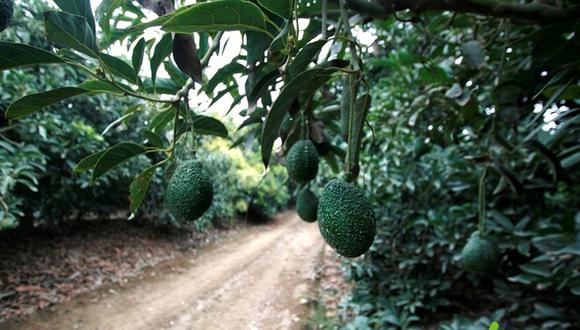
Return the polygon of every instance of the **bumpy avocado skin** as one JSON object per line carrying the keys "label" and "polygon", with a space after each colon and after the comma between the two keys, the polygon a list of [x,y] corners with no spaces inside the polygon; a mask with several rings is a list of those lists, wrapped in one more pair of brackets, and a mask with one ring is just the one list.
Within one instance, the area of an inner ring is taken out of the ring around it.
{"label": "bumpy avocado skin", "polygon": [[481,234],[477,231],[472,234],[472,235],[463,249],[461,256],[461,261],[464,268],[469,271],[476,273],[489,273],[494,272],[497,267],[499,259],[499,250],[496,243],[486,236]]}
{"label": "bumpy avocado skin", "polygon": [[309,182],[315,178],[318,172],[319,162],[319,156],[313,143],[309,140],[300,140],[293,145],[287,155],[286,162],[287,171],[290,178],[299,183],[305,183]]}
{"label": "bumpy avocado skin", "polygon": [[181,220],[188,221],[192,221],[197,219],[203,215],[211,205],[213,200],[213,188],[212,183],[209,177],[203,170],[202,164],[198,161],[192,160],[184,163],[178,166],[168,184],[166,195],[166,205],[175,217]]}
{"label": "bumpy avocado skin", "polygon": [[327,184],[320,199],[318,210],[318,220],[320,232],[327,243],[343,256],[352,258],[357,257],[367,252],[374,240],[376,233],[376,223],[372,208],[363,191],[351,184],[337,180],[333,180]]}
{"label": "bumpy avocado skin", "polygon": [[311,223],[317,221],[317,215],[318,205],[319,201],[315,194],[309,189],[302,189],[298,194],[297,198],[297,202],[296,206],[297,212],[301,219],[307,222]]}
{"label": "bumpy avocado skin", "polygon": [[0,0],[0,32],[4,31],[8,26],[10,24],[13,14],[13,0]]}

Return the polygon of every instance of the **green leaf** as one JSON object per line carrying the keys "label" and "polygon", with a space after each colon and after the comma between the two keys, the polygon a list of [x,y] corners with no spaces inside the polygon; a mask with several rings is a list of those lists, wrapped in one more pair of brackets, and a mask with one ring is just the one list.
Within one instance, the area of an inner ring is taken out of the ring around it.
{"label": "green leaf", "polygon": [[169,75],[170,79],[176,83],[176,85],[178,85],[182,86],[186,84],[187,80],[189,77],[182,72],[172,61],[168,60],[166,60],[163,64],[164,68],[167,72]]}
{"label": "green leaf", "polygon": [[203,135],[207,135],[216,136],[224,138],[228,138],[228,131],[224,124],[218,120],[211,117],[198,115],[193,117],[193,128],[195,133]]}
{"label": "green leaf", "polygon": [[419,70],[419,74],[422,80],[430,84],[434,84],[439,85],[447,83],[450,79],[445,70],[438,65],[431,65],[427,64]]}
{"label": "green leaf", "polygon": [[206,86],[206,93],[212,94],[215,89],[219,83],[225,83],[228,79],[232,78],[234,74],[239,73],[243,73],[247,70],[244,66],[237,62],[231,62],[226,65],[217,72],[209,81]]}
{"label": "green leaf", "polygon": [[285,19],[290,19],[292,12],[294,8],[294,0],[258,0],[258,3],[271,12]]}
{"label": "green leaf", "polygon": [[47,39],[50,41],[65,47],[71,48],[92,57],[98,57],[99,53],[95,37],[89,25],[84,17],[63,12],[53,11],[44,12]]}
{"label": "green leaf", "polygon": [[539,154],[545,159],[549,166],[552,172],[553,180],[555,182],[560,180],[563,176],[563,170],[560,161],[556,155],[550,150],[538,141],[533,140],[525,143],[524,146],[530,149],[535,151]]}
{"label": "green leaf", "polygon": [[280,76],[280,72],[278,69],[274,69],[259,79],[253,87],[248,95],[248,100],[250,107],[253,105],[255,106],[256,102],[260,99],[269,86],[276,81],[276,79]]}
{"label": "green leaf", "polygon": [[130,193],[129,197],[130,203],[130,211],[134,214],[138,211],[144,200],[150,184],[151,180],[157,169],[161,165],[155,164],[145,170],[136,177],[134,179],[130,185],[129,191]]}
{"label": "green leaf", "polygon": [[481,44],[477,41],[473,40],[465,43],[460,47],[466,60],[473,66],[478,69],[481,69],[485,64],[485,55],[482,48]]}
{"label": "green leaf", "polygon": [[85,94],[89,92],[88,90],[82,88],[70,87],[64,87],[49,91],[25,96],[17,100],[10,105],[6,113],[6,118],[11,119],[18,119],[28,115],[39,111],[45,107],[74,96]]}
{"label": "green leaf", "polygon": [[568,245],[560,250],[554,252],[554,254],[572,254],[578,256],[580,256],[580,243],[573,243],[575,244]]}
{"label": "green leaf", "polygon": [[574,167],[575,166],[580,163],[580,152],[577,152],[567,157],[562,159],[561,162],[562,167],[569,169]]}
{"label": "green leaf", "polygon": [[137,84],[137,75],[131,66],[126,62],[117,57],[109,55],[105,53],[101,53],[100,56],[104,63],[111,72],[115,75],[123,78],[130,82]]}
{"label": "green leaf", "polygon": [[150,131],[145,131],[144,134],[147,140],[146,142],[157,148],[161,149],[165,147],[163,139],[160,135]]}
{"label": "green leaf", "polygon": [[279,136],[279,132],[282,121],[290,108],[297,98],[305,99],[314,94],[317,89],[325,83],[329,81],[332,76],[332,74],[336,72],[336,68],[329,68],[325,69],[315,68],[306,71],[299,75],[284,87],[279,96],[274,103],[267,117],[263,128],[261,142],[261,153],[264,164],[267,168],[270,160],[274,142]]}
{"label": "green leaf", "polygon": [[255,31],[267,33],[267,29],[265,16],[258,6],[248,1],[232,0],[220,0],[216,1],[199,3],[181,9],[168,16],[168,19],[162,23],[162,29],[166,31],[187,34],[196,32],[217,31],[231,31],[238,30]]}
{"label": "green leaf", "polygon": [[519,268],[529,274],[536,275],[541,277],[548,278],[552,276],[552,272],[546,267],[541,265],[533,264],[526,264],[522,265],[519,265]]}
{"label": "green leaf", "polygon": [[100,93],[106,93],[118,96],[122,96],[126,93],[120,89],[112,83],[100,80],[90,80],[86,81],[76,87],[87,90],[87,92]]}
{"label": "green leaf", "polygon": [[116,127],[134,115],[136,111],[131,111],[133,112],[128,112],[124,114],[124,115],[112,122],[105,128],[101,134],[103,136],[104,136],[108,133],[107,132]]}
{"label": "green leaf", "polygon": [[143,62],[145,47],[146,43],[144,38],[141,38],[134,47],[132,55],[132,65],[134,70],[137,75],[140,71]]}
{"label": "green leaf", "polygon": [[166,57],[170,55],[172,51],[172,37],[171,33],[169,33],[164,35],[157,45],[155,47],[153,55],[151,58],[150,66],[151,70],[151,78],[155,87],[155,83],[157,72],[159,67]]}
{"label": "green leaf", "polygon": [[519,283],[528,285],[533,283],[539,280],[540,278],[536,276],[529,274],[520,274],[512,277],[507,278],[511,282]]}
{"label": "green leaf", "polygon": [[123,4],[124,0],[102,0],[96,9],[96,14],[99,25],[102,29],[104,35],[110,35],[110,21],[114,11]]}
{"label": "green leaf", "polygon": [[263,59],[266,51],[270,45],[272,41],[271,37],[263,33],[252,31],[248,31],[246,34],[247,41],[245,46],[247,53],[247,59],[248,63],[253,63],[264,60]]}
{"label": "green leaf", "polygon": [[127,142],[122,142],[106,150],[96,162],[91,180],[93,182],[113,168],[135,157],[145,153],[147,149],[143,146],[138,144]]}
{"label": "green leaf", "polygon": [[[567,100],[571,100],[580,99],[580,85],[571,85],[566,87],[565,88],[565,89],[558,94],[561,99]],[[554,86],[545,90],[544,95],[549,97],[556,94],[561,87],[562,86]]]}
{"label": "green leaf", "polygon": [[74,172],[83,172],[94,168],[96,164],[105,151],[102,151],[95,153],[88,156],[82,159],[74,168]]}
{"label": "green leaf", "polygon": [[499,161],[495,161],[492,167],[495,171],[504,177],[508,182],[512,188],[514,192],[518,195],[522,195],[524,191],[524,188],[521,182],[515,173],[510,169],[504,165]]}
{"label": "green leaf", "polygon": [[91,7],[90,0],[73,0],[75,1],[67,0],[53,0],[61,10],[72,14],[84,17],[94,34],[96,33],[95,25],[95,21]]}
{"label": "green leaf", "polygon": [[320,40],[309,44],[303,47],[292,62],[292,63],[288,68],[288,75],[290,80],[306,70],[308,66],[315,58],[327,42],[326,40]]}
{"label": "green leaf", "polygon": [[269,46],[269,50],[270,54],[278,54],[285,50],[287,48],[287,44],[288,36],[290,32],[291,28],[293,28],[293,22],[289,21],[284,25],[284,28],[278,33]]}
{"label": "green leaf", "polygon": [[0,42],[0,71],[26,66],[41,64],[66,63],[63,59],[56,55],[42,49],[23,44],[6,42]]}
{"label": "green leaf", "polygon": [[175,107],[171,107],[170,109],[160,112],[154,116],[150,123],[148,127],[151,131],[158,133],[164,132],[167,125],[170,121],[174,118],[176,109]]}

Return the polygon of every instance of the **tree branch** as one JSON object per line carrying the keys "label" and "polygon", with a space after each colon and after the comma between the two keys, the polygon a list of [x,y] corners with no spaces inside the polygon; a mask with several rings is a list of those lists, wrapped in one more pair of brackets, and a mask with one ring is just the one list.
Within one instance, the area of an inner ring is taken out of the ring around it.
{"label": "tree branch", "polygon": [[416,13],[421,13],[427,11],[451,11],[461,13],[468,13],[503,18],[509,18],[532,22],[540,23],[553,22],[570,19],[574,19],[580,17],[580,6],[565,8],[544,4],[545,3],[535,2],[526,4],[489,0],[376,0],[372,1],[362,0],[346,0],[350,9],[369,16],[383,19],[398,11],[409,10]]}

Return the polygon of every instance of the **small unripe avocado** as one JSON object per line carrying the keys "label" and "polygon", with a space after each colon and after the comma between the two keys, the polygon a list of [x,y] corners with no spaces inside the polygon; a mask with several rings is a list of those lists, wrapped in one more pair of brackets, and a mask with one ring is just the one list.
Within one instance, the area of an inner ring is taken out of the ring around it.
{"label": "small unripe avocado", "polygon": [[333,180],[327,184],[323,192],[319,203],[318,212],[318,220],[320,231],[326,242],[340,254],[343,256],[352,258],[357,257],[367,252],[374,240],[376,232],[376,223],[372,208],[363,191],[351,184],[337,180]]}
{"label": "small unripe avocado", "polygon": [[492,273],[497,267],[499,259],[499,250],[496,243],[488,237],[479,233],[477,230],[472,235],[463,249],[461,256],[461,263],[466,270],[477,273]]}
{"label": "small unripe avocado", "polygon": [[166,202],[167,206],[174,216],[180,220],[188,221],[192,221],[197,219],[203,215],[211,205],[213,198],[213,187],[209,176],[203,170],[202,163],[192,160],[184,163],[177,167],[168,185],[166,195]]}
{"label": "small unripe avocado", "polygon": [[317,219],[318,202],[319,203],[318,199],[314,193],[306,188],[301,190],[298,194],[297,199],[297,205],[296,203],[297,212],[301,219],[307,222],[315,222]]}
{"label": "small unripe avocado", "polygon": [[287,171],[290,178],[299,183],[306,183],[314,179],[318,173],[319,161],[319,156],[313,143],[309,140],[299,140],[292,146],[287,155],[286,162]]}
{"label": "small unripe avocado", "polygon": [[0,0],[0,32],[4,31],[7,28],[11,21],[13,14],[14,7],[13,2],[13,0]]}

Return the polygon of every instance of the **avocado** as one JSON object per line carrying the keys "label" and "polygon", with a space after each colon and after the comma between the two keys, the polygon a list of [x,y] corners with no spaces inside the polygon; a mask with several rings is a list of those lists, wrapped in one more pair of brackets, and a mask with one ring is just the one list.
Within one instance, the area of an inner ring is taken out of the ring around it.
{"label": "avocado", "polygon": [[309,140],[299,140],[292,146],[287,155],[286,164],[288,174],[290,178],[299,183],[304,184],[314,179],[318,173],[319,163],[319,156],[313,143]]}
{"label": "avocado", "polygon": [[202,163],[192,160],[184,163],[178,166],[168,184],[166,195],[166,205],[175,217],[180,220],[189,221],[195,220],[202,216],[208,209],[211,205],[213,200],[213,187],[209,176],[203,170]]}
{"label": "avocado", "polygon": [[0,32],[4,31],[7,28],[11,21],[13,14],[14,7],[13,0],[0,0]]}
{"label": "avocado", "polygon": [[332,180],[325,187],[320,200],[317,214],[320,232],[327,243],[341,255],[347,257],[353,258],[361,255],[368,251],[374,240],[376,232],[376,223],[372,208],[363,191],[351,184],[337,180]]}
{"label": "avocado", "polygon": [[470,237],[461,254],[461,263],[466,270],[477,273],[489,273],[494,271],[497,267],[499,259],[499,250],[497,244],[486,235],[482,235],[479,231],[475,231]]}
{"label": "avocado", "polygon": [[297,212],[301,219],[309,223],[317,221],[318,199],[314,193],[309,189],[305,188],[298,193],[296,206]]}

